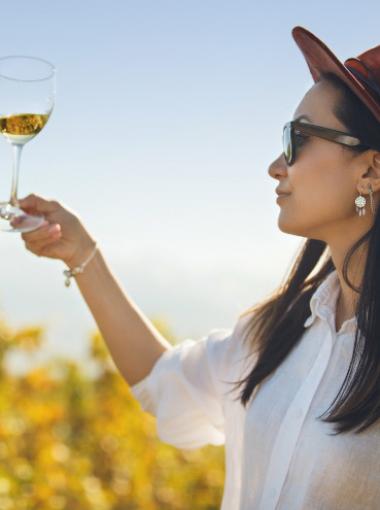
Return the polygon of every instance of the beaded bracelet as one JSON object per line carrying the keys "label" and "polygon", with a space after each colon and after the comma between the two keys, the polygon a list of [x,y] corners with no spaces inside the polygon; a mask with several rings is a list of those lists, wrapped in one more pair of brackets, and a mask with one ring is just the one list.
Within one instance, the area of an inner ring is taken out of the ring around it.
{"label": "beaded bracelet", "polygon": [[76,267],[71,269],[67,269],[63,271],[64,276],[66,277],[65,282],[65,287],[69,287],[71,283],[70,279],[80,273],[83,273],[85,267],[91,260],[95,255],[97,248],[97,244],[96,242],[93,250],[89,257],[80,265]]}

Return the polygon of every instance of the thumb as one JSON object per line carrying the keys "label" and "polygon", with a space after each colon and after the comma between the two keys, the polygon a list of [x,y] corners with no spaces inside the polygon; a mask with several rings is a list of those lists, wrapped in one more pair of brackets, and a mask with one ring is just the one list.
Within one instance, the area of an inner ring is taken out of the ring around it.
{"label": "thumb", "polygon": [[47,200],[39,195],[31,194],[22,199],[18,199],[18,203],[22,209],[30,209],[42,213],[49,213],[53,212],[58,209],[59,205],[56,201],[51,200]]}

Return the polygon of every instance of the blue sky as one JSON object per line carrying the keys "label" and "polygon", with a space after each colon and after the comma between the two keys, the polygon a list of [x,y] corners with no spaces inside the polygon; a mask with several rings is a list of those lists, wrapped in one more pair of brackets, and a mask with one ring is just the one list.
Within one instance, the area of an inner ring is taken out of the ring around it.
{"label": "blue sky", "polygon": [[[2,4],[2,36],[1,55],[20,54],[40,56],[53,62],[58,69],[56,107],[46,129],[24,149],[20,180],[20,197],[32,192],[61,201],[77,212],[101,246],[109,264],[129,295],[149,317],[166,317],[179,337],[200,337],[215,327],[232,327],[239,312],[266,296],[281,281],[303,239],[281,233],[277,226],[278,207],[274,192],[277,183],[267,175],[268,164],[281,152],[281,127],[290,118],[312,81],[304,60],[290,33],[294,25],[304,26],[321,38],[342,61],[380,43],[378,24],[380,9],[378,2],[360,2],[362,26],[358,26],[358,12],[343,1],[328,2],[178,1],[71,1],[59,2],[23,1]],[[84,355],[87,334],[96,326],[76,286],[66,289],[63,284],[63,262],[35,257],[25,250],[20,236],[1,232],[0,239],[4,261],[1,267],[0,309],[11,326],[46,323],[48,335],[45,356],[60,352],[78,359]],[[0,143],[0,187],[3,200],[9,197],[11,160],[8,144]]]}

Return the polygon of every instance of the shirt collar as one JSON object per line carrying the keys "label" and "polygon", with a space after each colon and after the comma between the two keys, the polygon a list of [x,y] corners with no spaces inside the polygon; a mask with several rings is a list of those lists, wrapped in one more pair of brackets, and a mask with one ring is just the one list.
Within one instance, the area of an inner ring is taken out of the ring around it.
{"label": "shirt collar", "polygon": [[[311,314],[304,323],[304,327],[309,327],[315,320],[317,316],[326,320],[333,320],[335,325],[335,316],[337,300],[340,290],[340,284],[338,274],[336,269],[335,269],[327,275],[327,276],[317,288],[310,299],[310,306]],[[354,333],[357,323],[356,315],[343,323],[339,332],[349,331]]]}

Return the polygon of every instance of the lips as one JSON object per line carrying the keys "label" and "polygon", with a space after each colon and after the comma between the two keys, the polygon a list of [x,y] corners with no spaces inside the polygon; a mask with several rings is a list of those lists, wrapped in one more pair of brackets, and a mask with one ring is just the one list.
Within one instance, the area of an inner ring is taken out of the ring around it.
{"label": "lips", "polygon": [[279,203],[281,202],[283,198],[291,196],[290,195],[290,193],[281,192],[277,190],[276,189],[277,196],[276,200],[278,204]]}
{"label": "lips", "polygon": [[280,190],[281,189],[276,189],[275,191],[278,196],[287,195],[291,194],[290,193]]}

